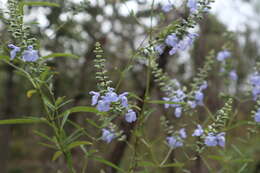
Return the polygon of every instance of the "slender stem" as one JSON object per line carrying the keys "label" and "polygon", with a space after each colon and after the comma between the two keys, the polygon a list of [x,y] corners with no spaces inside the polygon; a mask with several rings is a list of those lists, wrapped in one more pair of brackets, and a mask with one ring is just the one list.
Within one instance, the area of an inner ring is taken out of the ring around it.
{"label": "slender stem", "polygon": [[88,163],[88,159],[85,155],[84,159],[83,168],[82,169],[82,173],[85,173],[87,168]]}
{"label": "slender stem", "polygon": [[71,173],[75,173],[75,171],[73,167],[73,165],[71,153],[70,151],[65,151],[65,155],[67,163],[67,167],[68,167]]}
{"label": "slender stem", "polygon": [[203,124],[206,124],[210,119],[214,120],[214,116],[211,111],[210,111],[206,105],[203,105],[204,110],[205,109],[209,116],[207,118],[204,122]]}
{"label": "slender stem", "polygon": [[173,150],[173,148],[170,148],[170,149],[167,154],[163,161],[160,163],[160,167],[164,165],[170,156]]}

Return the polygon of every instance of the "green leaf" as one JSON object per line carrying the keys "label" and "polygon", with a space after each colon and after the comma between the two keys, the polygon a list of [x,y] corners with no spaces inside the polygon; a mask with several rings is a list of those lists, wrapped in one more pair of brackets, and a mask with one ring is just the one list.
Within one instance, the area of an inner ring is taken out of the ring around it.
{"label": "green leaf", "polygon": [[244,156],[243,152],[240,151],[238,147],[232,144],[231,145],[231,146],[239,155],[243,157]]}
{"label": "green leaf", "polygon": [[184,163],[176,162],[177,163],[166,164],[159,167],[165,168],[170,167],[179,167],[179,168],[184,166]]}
{"label": "green leaf", "polygon": [[28,97],[26,98],[30,98],[34,95],[33,94],[37,93],[37,90],[32,89],[32,90],[27,91],[26,96]]}
{"label": "green leaf", "polygon": [[143,167],[157,167],[157,165],[151,162],[143,161],[139,162],[138,161],[138,166]]}
{"label": "green leaf", "polygon": [[48,144],[41,142],[39,142],[37,143],[45,147],[52,149],[57,150],[57,149],[54,145]]}
{"label": "green leaf", "polygon": [[63,100],[64,102],[65,97],[58,97],[56,101],[55,102],[55,106],[58,107],[61,103],[62,105]]}
{"label": "green leaf", "polygon": [[70,113],[68,112],[67,111],[63,118],[60,128],[60,129],[64,129],[63,128],[68,118]]}
{"label": "green leaf", "polygon": [[4,59],[8,60],[10,57],[9,56],[1,55],[0,54],[0,59]]}
{"label": "green leaf", "polygon": [[55,152],[52,158],[52,161],[58,160],[56,159],[59,158],[63,153],[60,151],[56,151],[58,152]]}
{"label": "green leaf", "polygon": [[56,109],[55,105],[53,105],[49,99],[45,96],[42,97],[45,105],[53,111]]}
{"label": "green leaf", "polygon": [[76,106],[78,107],[74,107],[68,110],[72,113],[81,112],[98,113],[102,113],[100,112],[95,108],[94,107],[80,106]]}
{"label": "green leaf", "polygon": [[46,120],[42,118],[20,118],[18,119],[12,119],[0,120],[0,125],[4,125],[17,124],[27,124],[42,123],[46,121]]}
{"label": "green leaf", "polygon": [[45,134],[41,132],[34,130],[33,132],[37,135],[51,142],[56,142],[54,141],[53,140],[53,139],[49,137]]}
{"label": "green leaf", "polygon": [[83,129],[77,129],[67,138],[66,139],[64,142],[65,145],[70,145],[72,142],[73,141],[80,137],[83,133],[83,131],[82,133]]}
{"label": "green leaf", "polygon": [[186,103],[182,102],[174,102],[170,101],[156,100],[146,100],[145,102],[153,104],[179,104],[183,105]]}
{"label": "green leaf", "polygon": [[254,160],[249,158],[244,158],[246,159],[238,159],[232,160],[232,162],[239,163],[243,163],[254,162]]}
{"label": "green leaf", "polygon": [[68,145],[68,149],[71,149],[81,145],[92,145],[92,143],[87,141],[76,141]]}
{"label": "green leaf", "polygon": [[92,125],[97,128],[101,128],[101,126],[100,126],[94,122],[94,121],[90,119],[86,119],[86,122]]}
{"label": "green leaf", "polygon": [[222,156],[214,155],[208,155],[207,157],[214,160],[220,161],[224,161],[226,159]]}
{"label": "green leaf", "polygon": [[43,59],[57,58],[62,57],[76,58],[76,59],[80,57],[72,54],[66,53],[54,53],[46,56],[40,57]]}
{"label": "green leaf", "polygon": [[26,5],[29,6],[41,6],[56,7],[60,7],[60,5],[56,3],[48,2],[38,2],[34,1],[36,2],[21,2],[21,5],[22,7]]}
{"label": "green leaf", "polygon": [[224,129],[222,130],[224,131],[228,131],[232,129],[237,128],[244,125],[248,125],[248,121],[241,121],[231,126]]}
{"label": "green leaf", "polygon": [[242,173],[240,172],[244,171],[248,164],[246,162],[240,169],[238,172],[238,173]]}
{"label": "green leaf", "polygon": [[98,111],[97,109],[93,107],[81,106],[78,106],[74,107],[70,109],[67,110],[60,115],[61,116],[65,116],[68,112],[70,113],[85,112],[91,113],[102,114],[106,114],[106,113]]}
{"label": "green leaf", "polygon": [[123,173],[127,173],[125,171],[114,164],[100,157],[92,157],[92,159],[104,164],[109,166]]}

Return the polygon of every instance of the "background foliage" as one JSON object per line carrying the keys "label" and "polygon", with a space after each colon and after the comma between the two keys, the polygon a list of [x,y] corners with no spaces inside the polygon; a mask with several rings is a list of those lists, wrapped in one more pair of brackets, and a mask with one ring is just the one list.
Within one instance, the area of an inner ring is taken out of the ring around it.
{"label": "background foliage", "polygon": [[[110,79],[116,83],[119,81],[122,71],[137,48],[147,44],[147,33],[151,32],[157,33],[162,28],[174,20],[188,15],[183,5],[177,12],[163,14],[159,5],[155,7],[154,18],[154,23],[157,27],[152,31],[150,29],[151,5],[150,1],[135,1],[129,0],[117,1],[111,0],[83,1],[79,2],[67,0],[54,0],[44,4],[37,4],[37,1],[24,7],[26,23],[31,27],[31,32],[40,42],[40,54],[45,55],[52,53],[66,53],[78,56],[70,59],[64,54],[60,54],[59,57],[48,60],[47,64],[57,73],[54,77],[54,95],[58,97],[65,96],[72,101],[63,109],[75,106],[85,106],[91,104],[91,97],[88,92],[96,89],[95,69],[93,61],[95,57],[94,51],[96,41],[101,43],[107,61],[106,66]],[[237,109],[236,115],[237,126],[232,128],[227,138],[228,143],[226,148],[210,149],[203,153],[200,159],[196,161],[192,156],[196,157],[196,153],[179,149],[173,152],[170,157],[169,164],[175,161],[177,156],[180,164],[174,165],[160,169],[155,168],[147,162],[137,162],[141,166],[145,166],[147,172],[166,172],[170,173],[179,172],[212,172],[216,171],[229,173],[236,172],[253,173],[260,172],[259,144],[260,140],[257,128],[253,128],[244,122],[251,119],[250,111],[254,108],[255,102],[241,99],[249,98],[248,92],[248,77],[253,71],[255,64],[259,59],[259,43],[257,39],[260,32],[258,14],[260,7],[260,2],[247,0],[248,5],[254,7],[254,15],[243,27],[242,31],[230,32],[225,24],[212,14],[205,15],[196,28],[200,36],[196,41],[192,49],[187,52],[172,56],[164,55],[159,62],[162,68],[184,85],[189,85],[200,67],[205,63],[205,58],[211,50],[220,51],[225,44],[231,45],[232,55],[235,60],[235,65],[239,78],[236,82],[231,82],[227,77],[219,75],[219,68],[216,63],[209,75],[210,86],[206,91],[205,105],[214,113],[224,105],[224,99],[219,97],[220,93],[230,94],[236,98],[233,104]],[[48,134],[52,132],[44,125],[40,124],[30,125],[0,126],[0,159],[0,173],[35,173],[52,172],[57,169],[66,172],[64,160],[60,158],[53,162],[53,151],[37,143],[44,140],[34,133],[37,128]],[[18,118],[22,116],[28,116],[41,117],[44,113],[39,97],[33,93],[31,84],[20,75],[11,67],[1,61],[0,66],[0,119]],[[127,142],[115,141],[107,146],[99,140],[95,145],[98,155],[123,168],[129,163],[132,150],[129,144],[134,144],[136,136],[130,132],[135,127],[126,123],[121,119],[114,123],[127,132]],[[167,113],[163,106],[154,104],[151,111],[156,110],[150,115],[145,127],[145,137],[150,140],[149,147],[154,152],[156,158],[160,160],[167,154],[168,148],[164,141],[165,135],[159,119]],[[135,65],[125,74],[119,90],[123,92],[130,91],[142,98],[145,88],[145,69],[144,58],[140,55],[135,57]],[[85,127],[87,132],[99,137],[102,133],[92,126],[88,124],[86,120],[95,120],[94,113],[72,113],[70,119]],[[92,159],[88,161],[86,172],[116,172],[112,165],[104,164],[105,161]],[[3,20],[0,24],[0,36],[1,44],[6,45],[11,36],[6,33],[8,29]],[[73,150],[75,169],[79,170],[85,158],[77,148]],[[159,100],[164,96],[156,85],[152,83],[151,87],[152,99]],[[142,159],[149,159],[149,151],[144,143],[139,143],[137,150],[143,153]],[[196,113],[199,120],[203,120],[207,114],[204,108],[199,108]],[[190,117],[183,115],[183,119],[177,123],[189,122]],[[190,158],[182,168],[182,164],[186,157]],[[253,22],[258,22],[257,26],[251,27]],[[4,13],[0,12],[0,19],[3,19]],[[81,140],[90,140],[85,135]],[[73,127],[67,126],[69,132]],[[187,130],[193,130],[188,125]],[[171,121],[175,125],[173,117]]]}

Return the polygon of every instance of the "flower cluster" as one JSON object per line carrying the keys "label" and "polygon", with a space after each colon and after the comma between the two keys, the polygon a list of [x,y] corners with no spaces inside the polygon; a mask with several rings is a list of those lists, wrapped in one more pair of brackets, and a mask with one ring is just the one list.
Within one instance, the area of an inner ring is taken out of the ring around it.
{"label": "flower cluster", "polygon": [[[222,50],[224,51],[220,51],[217,55],[216,59],[223,64],[221,66],[220,72],[224,73],[226,70],[225,68],[226,64],[226,60],[230,58],[231,56],[231,52],[227,50]],[[236,70],[232,69],[231,70],[227,70],[229,71],[228,74],[229,78],[234,81],[237,81],[238,77]]]}
{"label": "flower cluster", "polygon": [[168,146],[171,148],[175,148],[182,147],[183,145],[183,140],[188,137],[187,136],[185,129],[186,128],[183,128],[179,130],[179,134],[178,135],[170,136],[166,138]]}
{"label": "flower cluster", "polygon": [[172,3],[168,3],[168,4],[162,6],[163,13],[164,12],[166,13],[169,12],[173,9],[174,5]]}
{"label": "flower cluster", "polygon": [[195,129],[193,134],[191,135],[193,136],[197,136],[198,137],[202,135],[203,135],[204,131],[201,126],[201,125],[198,124],[197,127],[197,129]]}
{"label": "flower cluster", "polygon": [[116,136],[114,133],[107,129],[102,129],[102,135],[101,139],[107,143],[110,143]]}
{"label": "flower cluster", "polygon": [[205,145],[212,147],[213,146],[218,146],[225,147],[225,134],[223,131],[222,133],[215,134],[213,133],[209,133],[205,138],[205,142],[204,140]]}
{"label": "flower cluster", "polygon": [[198,4],[197,0],[188,0],[187,5],[187,6],[190,10],[191,13],[195,13],[196,12],[198,8]]}
{"label": "flower cluster", "polygon": [[127,112],[125,115],[125,120],[130,123],[136,121],[136,114],[133,110],[129,108],[127,96],[128,94],[127,92],[121,93],[123,94],[118,95],[114,92],[114,88],[108,88],[108,90],[103,96],[98,92],[91,91],[90,93],[92,96],[92,101],[91,105],[93,106],[97,105],[96,107],[98,111],[102,112],[106,112],[110,111],[111,107],[111,106],[113,103],[117,103],[119,102],[121,107],[127,110]]}
{"label": "flower cluster", "polygon": [[[22,60],[25,62],[33,62],[37,61],[39,57],[38,52],[38,51],[33,49],[33,46],[28,46],[27,50],[24,50],[22,54]],[[12,60],[16,57],[17,53],[21,51],[21,48],[16,46],[12,44],[9,44],[8,47],[12,49],[10,52],[10,59]]]}
{"label": "flower cluster", "polygon": [[260,122],[260,108],[258,108],[258,109],[254,116],[255,121],[258,123]]}
{"label": "flower cluster", "polygon": [[161,54],[163,53],[166,46],[171,47],[171,50],[169,51],[169,55],[174,55],[178,50],[182,51],[186,50],[189,46],[191,46],[194,41],[197,36],[198,38],[198,34],[194,33],[190,33],[185,37],[181,40],[180,40],[174,32],[166,37],[165,42],[155,47],[155,51]]}
{"label": "flower cluster", "polygon": [[188,102],[188,103],[191,108],[195,108],[199,105],[202,106],[203,104],[204,95],[202,91],[206,89],[208,86],[207,82],[205,80],[204,82],[194,94],[194,98],[193,99],[195,100],[189,101]]}
{"label": "flower cluster", "polygon": [[9,44],[8,47],[12,49],[10,52],[10,59],[13,60],[16,56],[17,53],[21,51],[21,48],[16,46],[12,44]]}
{"label": "flower cluster", "polygon": [[[211,132],[206,135],[204,135],[204,131],[201,126],[201,125],[198,124],[192,135],[193,136],[200,137],[204,139],[204,143],[205,145],[210,147],[217,146],[225,147],[225,132],[217,133],[213,133]],[[172,136],[167,137],[166,139],[169,147],[174,148],[182,147],[183,145],[183,140],[188,137],[187,136],[185,129],[186,128],[183,128],[179,130],[177,136],[176,134]]]}
{"label": "flower cluster", "polygon": [[[191,13],[195,13],[196,12],[198,8],[198,4],[197,0],[188,0],[187,2],[187,6],[189,9]],[[169,2],[168,4],[162,6],[163,13],[164,12],[166,13],[169,12],[173,9],[174,5],[173,4]]]}
{"label": "flower cluster", "polygon": [[237,81],[238,77],[236,70],[232,70],[229,72],[229,76],[231,80],[236,81]]}
{"label": "flower cluster", "polygon": [[221,62],[223,62],[227,59],[231,57],[231,53],[227,50],[222,50],[224,51],[220,51],[217,55],[217,60]]}
{"label": "flower cluster", "polygon": [[180,89],[178,89],[178,90],[174,92],[174,96],[170,98],[168,97],[164,97],[163,100],[166,101],[170,101],[175,103],[173,104],[167,104],[169,103],[164,104],[164,105],[166,109],[170,107],[176,108],[175,109],[175,115],[177,118],[181,117],[182,112],[182,108],[180,104],[177,104],[185,101],[183,100],[186,98],[186,94]]}
{"label": "flower cluster", "polygon": [[258,100],[257,99],[260,94],[260,74],[257,72],[253,74],[250,78],[250,83],[252,86],[252,93],[254,100]]}

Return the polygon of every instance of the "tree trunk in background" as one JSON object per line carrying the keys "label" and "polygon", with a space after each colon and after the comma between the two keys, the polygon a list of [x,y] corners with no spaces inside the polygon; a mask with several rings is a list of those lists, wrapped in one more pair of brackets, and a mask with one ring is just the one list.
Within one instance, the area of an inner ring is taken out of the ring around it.
{"label": "tree trunk in background", "polygon": [[[13,108],[12,110],[14,104],[14,100],[13,75],[13,68],[7,65],[5,66],[6,72],[6,80],[4,83],[4,101],[1,102],[4,103],[3,107],[1,111],[1,119],[8,119],[13,115],[14,111]],[[1,135],[0,146],[1,150],[0,159],[0,165],[1,173],[7,173],[8,169],[8,167],[9,149],[11,134],[11,129],[10,125],[3,125],[5,126],[0,126]]]}

